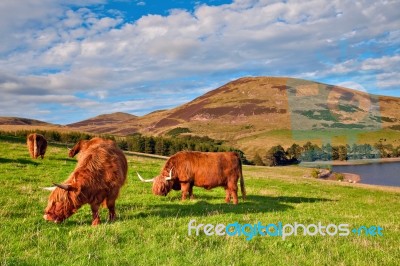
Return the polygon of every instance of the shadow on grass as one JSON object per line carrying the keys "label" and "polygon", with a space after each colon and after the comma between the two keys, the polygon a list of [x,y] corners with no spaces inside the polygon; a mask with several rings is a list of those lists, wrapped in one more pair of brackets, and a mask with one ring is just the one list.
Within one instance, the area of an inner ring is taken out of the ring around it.
{"label": "shadow on grass", "polygon": [[71,158],[65,157],[67,158],[53,158],[53,160],[62,161],[66,161],[76,163],[77,161],[77,159]]}
{"label": "shadow on grass", "polygon": [[[0,158],[0,163],[16,163],[23,164],[28,165],[26,164],[34,165],[36,166],[40,164],[40,163],[30,160],[26,159],[14,159],[4,158]],[[40,160],[42,159],[37,159]]]}
{"label": "shadow on grass", "polygon": [[[131,207],[127,204],[118,204],[118,208],[123,215],[124,219],[145,218],[149,216],[169,217],[198,216],[207,216],[227,213],[244,214],[252,213],[281,212],[295,208],[292,204],[327,202],[333,200],[322,198],[294,197],[282,196],[274,197],[255,195],[248,195],[245,201],[240,200],[238,205],[228,204],[224,203],[224,198],[206,195],[202,195],[199,199],[182,201],[172,198],[174,200],[167,202],[163,200],[164,204],[148,204],[149,209],[148,210],[133,214],[129,214]],[[209,200],[213,200],[218,198],[222,203],[210,203]]]}
{"label": "shadow on grass", "polygon": [[[143,204],[123,202],[125,203],[117,202],[116,209],[118,217],[115,222],[125,221],[129,220],[152,217],[168,218],[185,217],[201,217],[208,216],[230,214],[228,213],[239,214],[278,212],[282,212],[296,208],[292,205],[304,203],[311,204],[323,202],[330,202],[335,200],[323,198],[299,197],[283,196],[275,197],[255,195],[248,195],[246,201],[240,200],[238,205],[228,204],[224,202],[224,198],[210,195],[202,195],[198,199],[192,200],[180,201],[180,197],[174,197],[164,198],[154,196],[154,200],[150,202],[147,201]],[[91,222],[91,213],[87,212],[82,218],[82,220],[68,219],[62,223],[66,227],[73,227],[79,225],[85,225],[90,226]],[[107,224],[107,218],[108,210],[105,208],[101,208],[101,220],[102,224]],[[211,200],[220,200],[220,203],[210,203]],[[146,207],[140,211],[135,210],[139,207]],[[78,210],[81,212],[84,210]]]}

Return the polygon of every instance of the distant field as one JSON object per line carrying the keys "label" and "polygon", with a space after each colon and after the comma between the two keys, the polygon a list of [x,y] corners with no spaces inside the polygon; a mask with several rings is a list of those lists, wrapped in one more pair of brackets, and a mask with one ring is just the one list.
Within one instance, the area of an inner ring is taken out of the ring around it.
{"label": "distant field", "polygon": [[[49,193],[40,188],[65,180],[74,168],[77,161],[68,158],[66,149],[50,145],[44,160],[30,160],[25,144],[0,141],[0,226],[0,265],[197,265],[398,265],[400,258],[400,228],[398,220],[400,216],[400,190],[357,186],[304,178],[312,170],[298,167],[271,168],[267,167],[243,167],[248,197],[244,203],[241,199],[238,206],[224,204],[224,189],[218,188],[208,191],[198,188],[193,189],[197,200],[180,202],[180,193],[172,191],[166,198],[151,195],[151,185],[137,181],[136,170],[146,177],[156,176],[165,160],[128,156],[129,166],[128,180],[117,202],[117,221],[111,224],[105,223],[106,210],[101,211],[103,224],[97,227],[90,226],[91,220],[90,208],[85,206],[61,225],[44,221],[42,217]],[[383,236],[350,235],[346,236],[289,236],[284,240],[280,237],[256,236],[248,242],[245,236],[208,236],[204,234],[188,236],[188,222],[193,219],[202,224],[227,224],[237,222],[242,224],[273,223],[332,224],[349,224],[349,228],[380,226],[384,228]]]}

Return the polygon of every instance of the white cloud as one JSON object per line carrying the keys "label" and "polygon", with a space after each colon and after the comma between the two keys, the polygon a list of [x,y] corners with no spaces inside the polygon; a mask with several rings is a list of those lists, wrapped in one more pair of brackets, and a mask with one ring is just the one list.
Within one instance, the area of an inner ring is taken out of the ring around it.
{"label": "white cloud", "polygon": [[386,89],[386,88],[390,88],[397,87],[397,90],[400,86],[400,73],[398,70],[397,72],[393,72],[378,74],[377,77],[377,84],[378,86]]}
{"label": "white cloud", "polygon": [[[398,86],[396,79],[400,63],[399,55],[373,55],[373,59],[362,56],[377,50],[399,45],[399,15],[400,1],[373,2],[363,1],[356,2],[344,0],[324,1],[264,1],[238,0],[229,5],[215,6],[200,5],[196,7],[193,13],[183,10],[172,10],[168,16],[147,15],[134,22],[124,22],[121,13],[113,11],[114,17],[108,17],[106,12],[100,15],[91,10],[89,4],[97,1],[77,2],[72,10],[59,1],[7,1],[0,2],[0,33],[5,41],[0,50],[0,90],[23,97],[32,94],[69,95],[76,98],[78,92],[105,100],[114,96],[116,109],[120,102],[115,95],[130,95],[133,100],[135,95],[162,90],[166,92],[196,90],[200,93],[206,85],[195,88],[191,80],[199,78],[211,84],[227,82],[229,78],[244,73],[248,75],[278,75],[323,78],[332,75],[362,75],[362,71],[373,72],[378,80],[377,85],[385,88]],[[66,106],[73,106],[72,102],[63,102],[60,96],[53,101]],[[143,98],[144,106],[152,106],[151,95]],[[87,101],[88,106],[97,105],[91,101]],[[124,99],[126,103],[140,105]],[[45,101],[38,98],[38,104]]]}
{"label": "white cloud", "polygon": [[385,56],[378,58],[374,58],[366,59],[363,63],[361,68],[364,70],[386,70],[391,71],[394,69],[398,69],[396,70],[400,71],[400,55],[395,55],[393,56]]}

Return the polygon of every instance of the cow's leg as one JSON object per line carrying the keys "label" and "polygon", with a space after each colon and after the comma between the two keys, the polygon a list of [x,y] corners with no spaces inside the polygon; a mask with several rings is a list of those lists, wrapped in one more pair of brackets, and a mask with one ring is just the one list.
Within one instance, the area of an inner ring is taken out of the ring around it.
{"label": "cow's leg", "polygon": [[[238,204],[238,197],[237,192],[238,188],[236,183],[231,184],[229,183],[228,182],[227,191],[228,189],[227,196],[229,192],[230,197],[231,195],[233,199],[233,204]],[[231,202],[229,201],[231,200],[227,201],[227,202]]]}
{"label": "cow's leg", "polygon": [[107,203],[107,207],[109,211],[108,221],[112,222],[113,221],[115,220],[116,216],[115,208],[115,204],[116,198],[107,198],[106,205]]}
{"label": "cow's leg", "polygon": [[193,184],[190,184],[189,191],[189,196],[192,201],[194,199],[193,190]]}
{"label": "cow's leg", "polygon": [[231,194],[233,198],[233,204],[238,204],[237,188],[236,186],[235,188],[231,189]]}
{"label": "cow's leg", "polygon": [[225,201],[226,203],[230,203],[230,197],[231,199],[230,195],[230,191],[227,186],[225,189],[226,194]]}
{"label": "cow's leg", "polygon": [[181,200],[185,200],[187,197],[187,195],[190,190],[190,184],[188,183],[181,183],[181,187],[182,195]]}
{"label": "cow's leg", "polygon": [[92,225],[94,226],[100,224],[100,220],[99,211],[100,204],[94,203],[91,204],[92,216]]}
{"label": "cow's leg", "polygon": [[238,204],[238,197],[237,192],[238,190],[237,183],[233,183],[233,184],[228,185],[230,192],[230,193],[233,198],[233,204]]}

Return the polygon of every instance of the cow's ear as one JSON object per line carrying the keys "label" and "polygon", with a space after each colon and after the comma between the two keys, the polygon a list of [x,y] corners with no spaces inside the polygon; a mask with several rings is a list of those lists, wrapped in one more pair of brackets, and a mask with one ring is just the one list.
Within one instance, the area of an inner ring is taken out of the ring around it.
{"label": "cow's ear", "polygon": [[67,191],[71,191],[75,190],[74,186],[73,186],[69,184],[62,184],[52,183],[57,187],[58,187]]}

